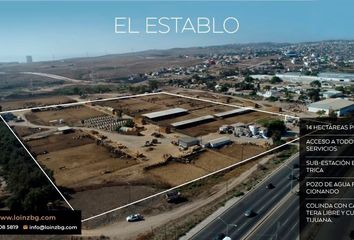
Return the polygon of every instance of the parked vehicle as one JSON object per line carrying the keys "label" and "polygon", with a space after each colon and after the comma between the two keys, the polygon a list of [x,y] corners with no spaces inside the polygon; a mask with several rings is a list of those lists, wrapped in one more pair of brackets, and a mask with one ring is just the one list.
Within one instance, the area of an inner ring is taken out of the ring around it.
{"label": "parked vehicle", "polygon": [[133,215],[128,215],[130,216],[126,217],[126,221],[129,222],[135,222],[144,220],[144,217],[140,214],[131,214]]}

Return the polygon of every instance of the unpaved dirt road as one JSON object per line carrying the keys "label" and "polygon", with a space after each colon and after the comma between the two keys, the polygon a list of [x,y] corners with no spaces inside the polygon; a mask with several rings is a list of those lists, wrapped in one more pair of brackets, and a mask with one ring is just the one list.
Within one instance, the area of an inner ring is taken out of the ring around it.
{"label": "unpaved dirt road", "polygon": [[[105,226],[90,230],[83,230],[82,233],[83,236],[97,236],[104,235],[116,240],[131,240],[135,239],[138,235],[149,232],[151,230],[163,225],[168,222],[178,218],[184,216],[209,204],[225,194],[226,190],[225,187],[225,183],[221,183],[214,187],[215,191],[207,198],[199,199],[183,205],[171,211],[152,216],[145,216],[145,221],[130,223],[127,222],[123,219]],[[230,182],[228,184],[228,189],[232,189],[247,179],[253,172],[257,171],[257,165],[255,165]],[[266,163],[272,156],[268,156],[262,160],[258,163],[262,164]]]}

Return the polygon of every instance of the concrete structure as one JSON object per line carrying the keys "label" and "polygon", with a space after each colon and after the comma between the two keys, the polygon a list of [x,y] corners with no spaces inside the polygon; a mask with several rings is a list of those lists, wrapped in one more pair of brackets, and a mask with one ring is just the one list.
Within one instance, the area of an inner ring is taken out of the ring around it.
{"label": "concrete structure", "polygon": [[190,126],[196,124],[200,124],[202,122],[210,121],[214,119],[214,116],[210,115],[206,115],[201,117],[190,119],[178,122],[172,123],[171,126],[177,128],[181,127],[185,127]]}
{"label": "concrete structure", "polygon": [[182,114],[184,114],[188,112],[188,110],[181,108],[172,108],[174,109],[163,110],[165,111],[160,111],[144,114],[142,116],[147,118],[150,119],[160,119],[175,116]]}
{"label": "concrete structure", "polygon": [[320,111],[324,111],[325,115],[328,115],[330,111],[334,111],[337,115],[338,116],[344,116],[350,113],[350,112],[354,112],[354,102],[352,101],[347,100],[338,98],[330,98],[324,100],[312,103],[308,105],[308,111],[316,113]]}
{"label": "concrete structure", "polygon": [[215,114],[213,115],[216,117],[220,117],[220,118],[232,116],[239,114],[247,113],[253,111],[252,109],[246,108],[238,108],[240,109],[236,109],[228,111]]}
{"label": "concrete structure", "polygon": [[194,146],[199,144],[200,142],[197,138],[189,137],[183,137],[178,140],[178,145],[183,148],[186,148]]}

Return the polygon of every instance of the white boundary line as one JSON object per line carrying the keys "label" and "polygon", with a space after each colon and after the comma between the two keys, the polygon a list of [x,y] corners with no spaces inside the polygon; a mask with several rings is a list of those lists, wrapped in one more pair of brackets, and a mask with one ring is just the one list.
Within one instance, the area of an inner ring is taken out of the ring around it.
{"label": "white boundary line", "polygon": [[271,149],[244,160],[233,164],[229,166],[210,173],[203,176],[171,188],[160,192],[149,196],[130,203],[110,210],[104,212],[90,217],[82,220],[82,222],[85,222],[107,214],[136,204],[150,199],[166,193],[168,192],[182,187],[195,182],[206,178],[219,173],[227,170],[234,167],[250,161],[254,159],[269,153],[273,151],[278,149],[295,142],[299,140],[301,138],[297,138]]}
{"label": "white boundary line", "polygon": [[52,180],[47,174],[41,166],[37,161],[26,147],[24,144],[14,132],[4,119],[0,113],[0,117],[3,122],[15,137],[22,146],[32,159],[39,168],[50,182],[63,199],[66,203],[71,209],[71,210],[75,210],[74,209],[71,205],[58,188]]}
{"label": "white boundary line", "polygon": [[276,115],[284,117],[289,117],[299,119],[299,117],[294,116],[285,114],[277,113],[274,112],[257,109],[253,107],[246,107],[238,105],[223,103],[211,100],[201,98],[197,98],[183,95],[166,92],[160,92],[167,95],[168,95],[185,98],[194,100],[206,102],[215,104],[227,106],[232,107],[247,109],[260,112]]}
{"label": "white boundary line", "polygon": [[[166,92],[159,92],[157,93],[148,93],[133,95],[102,99],[62,104],[49,105],[45,106],[4,111],[0,112],[0,116],[1,120],[5,123],[8,128],[20,143],[36,164],[45,175],[67,204],[73,211],[74,209],[55,184],[46,173],[37,161],[19,138],[14,132],[1,115],[1,114],[19,112],[26,111],[34,109],[43,109],[52,107],[65,106],[70,106],[83,105],[89,103],[100,102],[123,99],[133,98],[145,96],[149,96],[163,94],[178,97],[221,105],[232,107],[248,109],[284,117],[299,118],[294,116],[261,110],[255,108],[223,103],[206,99],[202,99],[183,95]],[[299,137],[286,143],[261,153],[249,158],[213,172],[193,180],[149,196],[144,198],[119,207],[101,213],[82,220],[82,222],[85,222],[107,214],[130,206],[144,201],[158,196],[166,193],[170,191],[187,185],[224,171],[247,162],[271,152],[275,150],[299,140]]]}
{"label": "white boundary line", "polygon": [[118,97],[108,98],[103,99],[91,100],[70,103],[60,104],[49,105],[37,107],[8,110],[0,112],[0,114],[12,113],[32,110],[35,109],[42,109],[61,106],[67,107],[71,106],[82,105],[89,103],[101,102],[108,101],[124,99],[135,98],[146,96],[150,96],[163,94],[167,95],[172,96],[183,98],[199,101],[211,103],[236,108],[250,109],[251,110],[270,114],[284,117],[286,118],[287,117],[299,119],[299,117],[294,116],[286,114],[277,113],[269,111],[261,110],[256,108],[250,107],[246,107],[238,105],[233,104],[229,104],[211,100],[201,98],[197,98],[183,95],[166,92],[158,92],[156,93],[147,93],[134,95],[130,95]]}
{"label": "white boundary line", "polygon": [[156,95],[161,94],[161,92],[157,93],[147,93],[134,95],[130,95],[118,97],[109,98],[93,100],[90,100],[78,102],[69,103],[59,104],[49,105],[37,107],[28,108],[16,109],[12,110],[8,110],[0,112],[0,114],[13,113],[18,112],[27,111],[35,109],[43,109],[56,107],[61,106],[67,107],[71,106],[82,105],[89,103],[101,102],[108,101],[123,99],[133,98],[145,96]]}

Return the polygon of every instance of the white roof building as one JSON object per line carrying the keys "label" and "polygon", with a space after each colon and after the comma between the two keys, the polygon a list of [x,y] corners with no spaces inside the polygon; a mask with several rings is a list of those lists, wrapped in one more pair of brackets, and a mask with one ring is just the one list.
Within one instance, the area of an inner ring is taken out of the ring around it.
{"label": "white roof building", "polygon": [[202,122],[209,121],[214,119],[214,116],[210,115],[206,115],[206,116],[199,117],[182,121],[173,123],[170,125],[173,127],[179,128],[177,127],[183,127],[195,124],[198,124]]}
{"label": "white roof building", "polygon": [[354,112],[354,102],[345,99],[335,98],[331,98],[312,103],[308,105],[308,111],[310,112],[314,112],[316,113],[320,111],[324,111],[325,115],[328,115],[330,111],[332,111],[336,112],[338,116],[344,116],[350,113],[350,112]]}
{"label": "white roof building", "polygon": [[144,114],[141,116],[151,119],[160,118],[169,116],[176,115],[188,112],[189,111],[183,108],[174,108],[172,109],[171,109],[160,111]]}
{"label": "white roof building", "polygon": [[235,109],[228,111],[218,113],[214,114],[214,116],[219,117],[226,117],[239,114],[247,113],[253,111],[253,109],[249,108],[238,108],[236,109]]}

